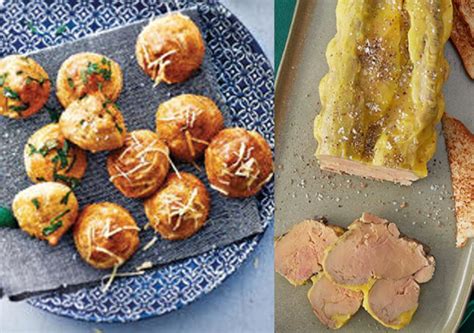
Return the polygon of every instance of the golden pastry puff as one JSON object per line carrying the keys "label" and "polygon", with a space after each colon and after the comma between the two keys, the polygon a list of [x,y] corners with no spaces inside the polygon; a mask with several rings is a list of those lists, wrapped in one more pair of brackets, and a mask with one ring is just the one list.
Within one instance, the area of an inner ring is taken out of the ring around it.
{"label": "golden pastry puff", "polygon": [[82,97],[87,94],[92,94],[98,92],[102,93],[108,100],[114,101],[118,98],[123,86],[123,82],[122,73],[120,67],[116,62],[105,56],[94,53],[79,53],[69,57],[60,67],[57,78],[57,97],[61,104],[66,108],[74,101]]}
{"label": "golden pastry puff", "polygon": [[42,67],[32,59],[27,57],[16,55],[11,55],[0,60],[0,115],[15,119],[26,118],[38,112],[48,100],[51,88],[51,84],[48,75]]}
{"label": "golden pastry puff", "polygon": [[28,140],[24,150],[24,159],[26,171],[29,178],[36,183],[44,181],[57,181],[72,185],[78,182],[85,173],[87,165],[87,158],[86,154],[83,150],[66,140],[60,130],[59,125],[54,123],[45,126],[36,131]]}
{"label": "golden pastry puff", "polygon": [[107,269],[121,265],[129,259],[136,251],[139,245],[139,228],[130,213],[122,207],[116,204],[107,202],[88,205],[82,210],[74,228],[73,233],[76,248],[83,259],[92,266],[99,269]]}
{"label": "golden pastry puff", "polygon": [[224,124],[223,117],[219,109],[212,100],[204,96],[184,94],[173,98],[160,105],[156,114],[156,129],[159,137],[169,146],[172,156],[182,161],[191,162],[202,156],[204,151],[212,138],[223,128]]}
{"label": "golden pastry puff", "polygon": [[143,30],[138,37],[136,44],[136,56],[140,67],[154,80],[156,85],[163,81],[169,84],[182,82],[188,79],[202,64],[205,53],[205,45],[199,29],[196,25],[190,18],[179,13],[174,13],[163,16],[149,23]]}
{"label": "golden pastry puff", "polygon": [[221,131],[218,135],[214,137],[205,153],[205,166],[207,175],[212,188],[227,196],[234,197],[248,197],[257,194],[261,189],[272,177],[273,165],[272,154],[270,146],[260,134],[240,128],[229,128]]}
{"label": "golden pastry puff", "polygon": [[139,130],[128,133],[123,147],[110,153],[107,159],[107,169],[110,175],[110,179],[117,189],[125,196],[131,198],[141,198],[146,197],[154,193],[164,182],[168,173],[170,165],[169,160],[169,149],[158,137],[156,133],[148,130]]}
{"label": "golden pastry puff", "polygon": [[171,240],[179,240],[187,238],[196,233],[205,223],[209,214],[210,204],[210,197],[204,184],[196,177],[189,173],[181,172],[178,174],[174,173],[169,176],[161,189],[145,201],[144,205],[146,214],[150,224],[163,238]]}
{"label": "golden pastry puff", "polygon": [[13,200],[12,209],[15,217],[19,224],[20,228],[32,236],[43,240],[47,240],[51,246],[57,245],[61,237],[74,223],[78,214],[78,202],[72,190],[67,186],[60,183],[50,182],[45,182],[39,184],[33,185],[17,194]]}
{"label": "golden pastry puff", "polygon": [[81,99],[74,102],[63,112],[60,118],[59,123],[62,132],[67,139],[83,149],[93,152],[103,151],[116,149],[122,147],[125,141],[126,133],[126,128],[123,117],[116,104],[109,101],[99,94],[87,95]]}

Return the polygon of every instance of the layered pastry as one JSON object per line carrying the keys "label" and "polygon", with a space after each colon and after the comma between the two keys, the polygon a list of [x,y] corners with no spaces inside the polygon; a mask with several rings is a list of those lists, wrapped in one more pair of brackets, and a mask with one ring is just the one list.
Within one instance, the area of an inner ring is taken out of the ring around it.
{"label": "layered pastry", "polygon": [[120,266],[132,256],[138,248],[139,244],[139,229],[135,221],[129,212],[124,208],[116,204],[108,202],[104,202],[87,206],[81,211],[73,231],[74,239],[77,250],[81,256],[87,263],[96,268],[102,269],[106,269]]}
{"label": "layered pastry", "polygon": [[64,136],[70,141],[83,149],[93,152],[112,150],[122,147],[125,141],[126,133],[126,128],[123,117],[116,104],[106,99],[100,94],[87,95],[82,98],[71,103],[61,115],[59,122],[60,129]]}
{"label": "layered pastry", "polygon": [[137,130],[127,134],[124,146],[110,153],[107,159],[107,168],[111,181],[120,192],[127,197],[134,198],[141,198],[146,197],[154,193],[164,182],[168,173],[170,165],[169,160],[169,150],[163,141],[161,141],[156,133],[148,130]]}
{"label": "layered pastry", "polygon": [[12,208],[14,215],[18,222],[20,228],[32,236],[42,240],[46,240],[52,246],[57,245],[61,237],[66,233],[76,220],[78,212],[78,202],[73,192],[68,186],[54,182],[45,182],[39,184],[33,185],[17,194],[13,201]]}
{"label": "layered pastry", "polygon": [[210,206],[210,197],[204,184],[195,176],[189,173],[182,172],[170,174],[162,188],[144,202],[145,212],[150,224],[163,238],[171,240],[178,240],[185,239],[190,237],[203,227],[209,214]]}
{"label": "layered pastry", "polygon": [[107,100],[114,101],[118,98],[123,86],[123,82],[122,73],[119,65],[111,59],[105,56],[94,53],[89,52],[85,53],[80,53],[70,56],[60,67],[57,78],[57,97],[64,108],[68,107],[72,102],[83,97],[88,94],[101,93]]}
{"label": "layered pastry", "polygon": [[143,30],[138,37],[136,44],[136,56],[139,66],[143,69],[146,74],[152,78],[156,85],[162,82],[170,84],[182,82],[188,79],[194,72],[200,68],[205,54],[205,45],[199,29],[195,23],[187,16],[177,13],[172,13],[161,17],[149,23]]}
{"label": "layered pastry", "polygon": [[210,99],[204,96],[188,94],[184,94],[173,98],[160,105],[156,114],[156,128],[159,138],[163,140],[169,147],[173,157],[182,161],[191,162],[202,156],[210,141],[224,126],[224,120],[222,114],[216,104]]}
{"label": "layered pastry", "polygon": [[24,157],[25,167],[28,177],[35,183],[47,181],[56,181],[68,184],[79,181],[85,173],[87,165],[87,156],[84,151],[67,140],[62,133],[58,124],[55,123],[46,125],[35,132],[28,140],[24,150]]}
{"label": "layered pastry", "polygon": [[315,120],[314,134],[318,144],[316,155],[322,169],[390,181],[407,185],[420,178],[427,176],[427,163],[435,152],[437,138],[435,127],[444,112],[443,85],[448,75],[448,65],[444,55],[444,46],[450,35],[452,23],[452,6],[450,0],[421,1],[397,1],[385,2],[375,5],[368,1],[339,0],[337,7],[337,33],[328,46],[326,54],[330,72],[320,82],[321,111]]}
{"label": "layered pastry", "polygon": [[26,118],[38,112],[45,104],[49,97],[51,85],[48,75],[42,67],[31,58],[24,56],[12,55],[4,58],[0,59],[0,115],[15,119]]}
{"label": "layered pastry", "polygon": [[273,174],[273,164],[271,148],[262,136],[256,132],[247,130],[240,128],[229,128],[223,130],[214,137],[205,153],[205,166],[207,175],[212,188],[227,196],[234,197],[248,197],[257,194],[262,188],[271,178]]}

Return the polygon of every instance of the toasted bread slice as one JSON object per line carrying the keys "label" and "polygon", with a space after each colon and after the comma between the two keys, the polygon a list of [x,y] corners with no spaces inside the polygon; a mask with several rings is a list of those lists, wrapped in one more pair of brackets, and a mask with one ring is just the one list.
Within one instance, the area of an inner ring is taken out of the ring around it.
{"label": "toasted bread slice", "polygon": [[[472,29],[474,22],[473,10],[469,6],[469,0],[458,0],[454,2],[453,15],[453,28],[451,34],[451,38],[462,59],[465,68],[471,79],[474,79],[474,38],[472,35],[473,30]],[[464,17],[468,18],[466,21]]]}
{"label": "toasted bread slice", "polygon": [[471,37],[472,38],[474,39],[474,2],[471,0],[454,0],[455,6],[459,7],[459,11],[464,21],[465,21],[469,28]]}
{"label": "toasted bread slice", "polygon": [[469,238],[474,238],[474,135],[466,128],[462,122],[445,114],[442,121],[445,140],[448,153],[448,157],[450,165],[457,223],[456,247],[463,247]]}

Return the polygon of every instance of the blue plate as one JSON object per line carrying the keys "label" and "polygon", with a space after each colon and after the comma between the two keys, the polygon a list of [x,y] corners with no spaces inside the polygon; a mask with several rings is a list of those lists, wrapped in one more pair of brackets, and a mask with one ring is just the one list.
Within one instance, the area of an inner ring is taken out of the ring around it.
{"label": "blue plate", "polygon": [[[173,10],[196,7],[207,32],[205,38],[217,75],[219,89],[232,113],[232,125],[259,131],[274,146],[273,102],[274,92],[273,69],[256,40],[236,17],[217,1],[181,0],[154,3],[143,0],[136,0],[116,3],[108,0],[82,1],[71,1],[64,3],[40,0],[36,1],[7,1],[0,11],[0,49],[2,54],[25,53],[84,37],[93,33],[128,24]],[[137,277],[118,279],[107,293],[102,293],[99,287],[87,288],[68,294],[53,294],[29,300],[29,304],[52,313],[82,320],[98,322],[128,322],[159,315],[178,309],[212,290],[237,269],[257,246],[262,235],[259,235],[204,254],[171,264]],[[273,182],[265,187],[258,197],[260,216],[265,227],[274,220]]]}

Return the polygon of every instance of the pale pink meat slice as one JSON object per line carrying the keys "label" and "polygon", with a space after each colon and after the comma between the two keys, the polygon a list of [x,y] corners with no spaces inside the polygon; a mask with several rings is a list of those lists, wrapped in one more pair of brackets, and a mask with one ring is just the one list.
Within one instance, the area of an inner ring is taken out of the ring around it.
{"label": "pale pink meat slice", "polygon": [[312,220],[306,220],[295,225],[284,235],[276,240],[274,252],[275,270],[284,277],[291,283],[295,285],[300,285],[304,283],[315,274],[322,270],[322,262],[326,248],[334,243],[343,231],[341,228],[329,226],[320,221]]}
{"label": "pale pink meat slice", "polygon": [[363,297],[363,293],[361,292],[353,291],[335,284],[335,283],[328,279],[325,273],[321,273],[312,278],[313,282],[313,285],[308,292],[308,298],[315,314],[320,321],[326,326],[332,329],[337,329],[344,325],[359,309],[361,305]]}
{"label": "pale pink meat slice", "polygon": [[418,306],[418,302],[420,293],[420,288],[418,284],[411,276],[400,280],[379,280],[372,286],[364,303],[364,307],[373,317],[384,325],[396,329],[400,329],[409,323]]}
{"label": "pale pink meat slice", "polygon": [[353,161],[339,157],[327,155],[319,155],[318,158],[321,169],[338,173],[347,174],[373,179],[383,180],[405,185],[410,185],[419,178],[416,174],[409,170],[391,168],[366,164],[357,161]]}
{"label": "pale pink meat slice", "polygon": [[413,276],[415,280],[421,283],[429,281],[434,273],[435,261],[433,257],[426,254],[423,245],[414,240],[402,237],[396,225],[371,214],[364,213],[361,218],[352,223],[347,231],[333,246],[329,248],[323,263],[324,269],[330,278],[338,284],[356,287],[366,285],[374,279],[386,279],[397,280]]}

